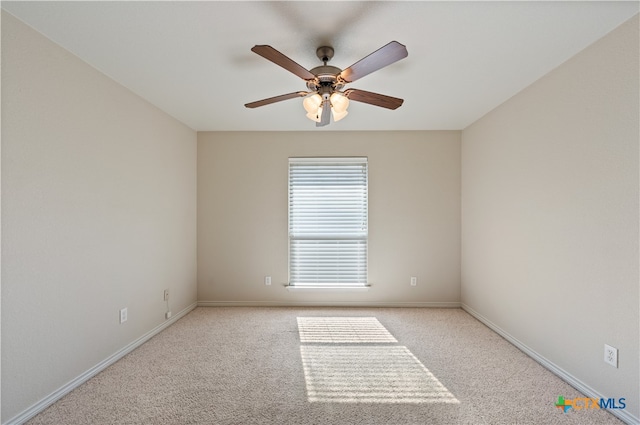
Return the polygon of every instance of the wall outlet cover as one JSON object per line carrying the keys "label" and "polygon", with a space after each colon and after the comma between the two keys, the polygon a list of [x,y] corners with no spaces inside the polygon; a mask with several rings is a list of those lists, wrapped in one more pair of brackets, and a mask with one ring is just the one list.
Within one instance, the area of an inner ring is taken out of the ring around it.
{"label": "wall outlet cover", "polygon": [[617,368],[618,366],[618,349],[609,345],[605,344],[604,347],[604,359],[605,363]]}

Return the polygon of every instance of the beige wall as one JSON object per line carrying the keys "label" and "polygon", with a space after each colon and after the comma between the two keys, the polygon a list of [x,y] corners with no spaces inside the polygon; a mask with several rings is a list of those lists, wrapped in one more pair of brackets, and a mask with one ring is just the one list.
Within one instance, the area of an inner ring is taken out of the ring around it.
{"label": "beige wall", "polygon": [[[2,419],[3,423],[164,322],[163,288],[171,289],[171,308],[175,313],[196,302],[196,133],[144,101],[3,11],[2,18]],[[120,326],[118,312],[128,306],[128,321]]]}
{"label": "beige wall", "polygon": [[[462,155],[462,300],[464,304],[546,359],[606,397],[626,397],[628,413],[639,417],[639,262],[638,258],[639,182],[639,94],[638,16],[632,19],[463,131]],[[619,348],[619,369],[603,363],[603,347],[605,343]]]}
{"label": "beige wall", "polygon": [[[200,302],[225,303],[298,303],[305,304],[322,303],[406,305],[411,304],[458,305],[460,297],[460,132],[316,132],[203,132],[198,134],[198,298]],[[364,293],[311,293],[289,292],[284,287],[288,278],[287,186],[288,156],[367,156],[369,161],[369,278],[371,290]],[[273,284],[266,287],[263,282],[265,274],[272,276]],[[418,276],[418,286],[410,287],[410,276]]]}

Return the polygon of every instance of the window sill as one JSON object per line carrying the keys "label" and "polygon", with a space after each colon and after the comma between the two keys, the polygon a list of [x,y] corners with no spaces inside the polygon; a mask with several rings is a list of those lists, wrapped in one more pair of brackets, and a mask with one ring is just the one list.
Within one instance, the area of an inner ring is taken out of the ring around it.
{"label": "window sill", "polygon": [[310,285],[306,286],[296,285],[288,285],[284,287],[291,292],[353,292],[366,292],[370,290],[370,285],[362,286],[332,286],[328,285],[322,286],[314,286]]}

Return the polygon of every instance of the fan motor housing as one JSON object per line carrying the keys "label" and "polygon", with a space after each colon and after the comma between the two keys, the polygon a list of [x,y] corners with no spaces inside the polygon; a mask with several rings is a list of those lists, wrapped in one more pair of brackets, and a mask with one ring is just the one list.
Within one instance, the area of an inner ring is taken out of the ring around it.
{"label": "fan motor housing", "polygon": [[342,71],[342,70],[336,67],[328,65],[324,65],[313,68],[309,71],[315,75],[321,81],[327,81],[331,79],[335,81],[337,77]]}
{"label": "fan motor housing", "polygon": [[316,76],[316,80],[307,82],[307,87],[311,90],[316,90],[320,86],[335,86],[338,82],[338,75],[342,72],[339,68],[332,66],[327,65],[323,65],[314,68],[309,71]]}

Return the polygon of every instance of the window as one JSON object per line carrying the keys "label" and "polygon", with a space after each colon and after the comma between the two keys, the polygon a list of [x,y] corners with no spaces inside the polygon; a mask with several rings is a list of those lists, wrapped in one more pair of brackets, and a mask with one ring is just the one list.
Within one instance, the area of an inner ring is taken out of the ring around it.
{"label": "window", "polygon": [[367,249],[368,227],[367,219],[368,201],[367,158],[289,158],[289,251],[290,285],[301,287],[363,287],[367,285]]}

